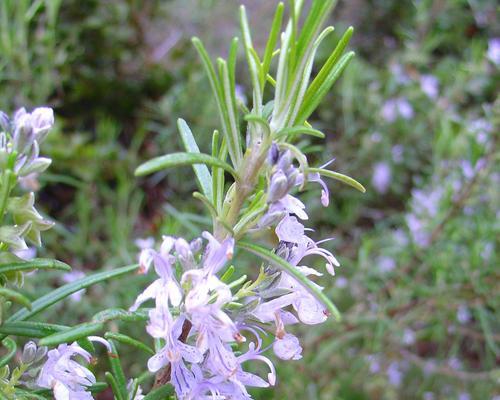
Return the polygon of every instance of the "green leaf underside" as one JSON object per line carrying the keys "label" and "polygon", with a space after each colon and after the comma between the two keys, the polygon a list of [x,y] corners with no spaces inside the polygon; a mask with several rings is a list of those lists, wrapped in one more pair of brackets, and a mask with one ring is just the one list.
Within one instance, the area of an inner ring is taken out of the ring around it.
{"label": "green leaf underside", "polygon": [[75,341],[82,338],[85,338],[103,329],[105,325],[102,323],[85,323],[80,325],[72,327],[71,329],[60,332],[47,336],[43,338],[39,341],[39,345],[44,346],[49,346],[49,347],[58,345],[62,343],[67,343]]}
{"label": "green leaf underside", "polygon": [[6,298],[7,299],[13,302],[20,304],[29,309],[31,309],[31,303],[29,299],[25,296],[18,292],[10,289],[4,288],[0,288],[0,297]]}
{"label": "green leaf underside", "polygon": [[201,153],[190,153],[180,152],[178,153],[172,153],[149,160],[138,167],[135,172],[136,177],[150,174],[165,169],[181,166],[200,164],[204,164],[221,168],[230,173],[236,178],[238,173],[228,164],[215,157]]}
{"label": "green leaf underside", "polygon": [[53,269],[57,270],[70,271],[72,267],[60,261],[48,259],[33,259],[33,260],[22,262],[9,263],[5,264],[0,264],[0,273],[6,273],[18,271],[29,271],[35,269],[41,269],[48,270]]}
{"label": "green leaf underside", "polygon": [[[198,182],[203,193],[207,198],[211,199],[213,195],[212,182],[212,178],[210,172],[205,164],[194,164],[193,166]],[[199,148],[196,142],[192,132],[184,119],[178,119],[177,125],[185,148],[187,152],[191,153],[195,153],[199,154],[200,152]]]}
{"label": "green leaf underside", "polygon": [[323,169],[319,168],[309,168],[308,171],[314,173],[318,173],[323,176],[337,180],[342,182],[358,190],[363,193],[367,192],[363,185],[354,179],[346,175],[333,171]]}
{"label": "green leaf underside", "polygon": [[292,265],[274,253],[267,249],[258,245],[245,242],[238,242],[237,246],[256,255],[289,274],[295,278],[299,284],[300,284],[325,306],[331,314],[336,320],[340,320],[340,314],[337,308],[326,295],[315,287],[311,281]]}

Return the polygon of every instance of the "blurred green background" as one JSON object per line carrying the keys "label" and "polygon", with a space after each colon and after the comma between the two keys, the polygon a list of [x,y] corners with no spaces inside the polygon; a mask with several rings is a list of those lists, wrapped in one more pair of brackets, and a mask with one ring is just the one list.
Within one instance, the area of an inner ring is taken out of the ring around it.
{"label": "blurred green background", "polygon": [[[369,189],[364,196],[345,186],[331,184],[332,202],[328,209],[321,208],[318,192],[302,196],[311,208],[311,225],[316,227],[318,237],[334,236],[331,247],[342,263],[335,278],[323,277],[320,282],[342,310],[343,321],[301,330],[305,358],[299,361],[277,363],[279,378],[277,389],[254,392],[257,399],[500,399],[500,306],[498,258],[500,179],[498,144],[499,123],[500,45],[499,8],[495,0],[341,0],[329,21],[337,28],[318,56],[323,59],[348,25],[356,27],[351,47],[358,55],[310,122],[327,134],[326,146],[320,141],[307,143],[312,162],[319,164],[335,157],[334,169],[355,177]],[[38,201],[45,213],[58,223],[45,237],[45,247],[37,253],[66,261],[83,274],[98,268],[111,268],[135,261],[139,250],[136,239],[172,234],[192,237],[207,226],[201,206],[189,196],[194,187],[190,169],[138,179],[132,175],[136,166],[148,158],[181,149],[174,123],[179,116],[187,120],[205,149],[218,122],[208,83],[189,40],[192,35],[201,36],[213,55],[226,54],[231,36],[238,34],[237,15],[239,0],[0,0],[0,109],[10,113],[21,106],[51,105],[56,111],[56,127],[42,151],[54,159],[50,170],[40,178],[25,179],[24,186],[38,189]],[[49,322],[74,323],[86,320],[104,307],[128,306],[150,278],[138,277],[90,289],[86,303],[76,297],[44,315]],[[246,0],[257,46],[262,48],[276,1]],[[74,278],[79,272],[65,276],[45,274],[47,280],[27,280],[25,290],[34,296]],[[126,349],[121,354],[131,377],[145,370],[145,357]],[[249,86],[243,61],[238,68],[242,92]],[[134,337],[145,338],[143,326],[122,327]]]}

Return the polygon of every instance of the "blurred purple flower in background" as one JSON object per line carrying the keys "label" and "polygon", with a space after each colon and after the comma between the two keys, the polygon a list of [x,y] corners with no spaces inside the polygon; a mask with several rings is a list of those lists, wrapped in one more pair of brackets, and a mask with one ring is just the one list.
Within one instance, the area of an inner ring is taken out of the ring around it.
{"label": "blurred purple flower in background", "polygon": [[401,369],[401,366],[399,362],[394,361],[390,363],[389,367],[387,369],[387,376],[390,384],[393,386],[399,387],[401,385],[403,378],[403,373]]}
{"label": "blurred purple flower in background", "polygon": [[420,83],[421,89],[430,99],[435,99],[438,97],[439,93],[439,82],[437,78],[435,76],[431,75],[422,75],[420,79]]}
{"label": "blurred purple flower in background", "polygon": [[377,192],[382,194],[386,193],[389,187],[391,182],[392,174],[391,168],[389,164],[385,162],[380,162],[375,164],[372,177],[372,184],[374,188],[375,188]]}
{"label": "blurred purple flower in background", "polygon": [[468,323],[471,319],[471,314],[469,308],[464,304],[460,304],[457,310],[456,317],[458,322],[462,324],[464,324]]}
{"label": "blurred purple flower in background", "polygon": [[383,119],[388,122],[391,123],[395,122],[398,117],[400,117],[406,120],[413,118],[414,114],[414,111],[412,106],[406,98],[393,98],[386,101],[382,107],[381,114]]}
{"label": "blurred purple flower in background", "polygon": [[489,39],[488,44],[487,56],[496,66],[500,65],[500,37]]}

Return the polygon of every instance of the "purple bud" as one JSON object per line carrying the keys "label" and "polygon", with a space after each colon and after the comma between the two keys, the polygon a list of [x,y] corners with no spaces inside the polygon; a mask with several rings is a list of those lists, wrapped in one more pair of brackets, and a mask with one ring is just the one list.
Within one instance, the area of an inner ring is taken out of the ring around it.
{"label": "purple bud", "polygon": [[282,338],[277,337],[273,345],[273,350],[277,357],[283,360],[298,360],[302,358],[302,348],[297,337],[291,334],[286,333]]}

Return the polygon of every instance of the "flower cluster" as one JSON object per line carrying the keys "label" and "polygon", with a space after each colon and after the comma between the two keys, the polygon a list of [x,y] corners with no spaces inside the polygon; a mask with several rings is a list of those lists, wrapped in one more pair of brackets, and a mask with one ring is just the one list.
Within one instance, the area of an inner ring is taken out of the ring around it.
{"label": "flower cluster", "polygon": [[23,108],[19,109],[11,120],[5,113],[0,112],[0,183],[2,197],[0,201],[0,221],[8,213],[11,217],[12,224],[4,224],[0,227],[1,257],[3,261],[16,261],[28,249],[27,240],[36,246],[41,246],[40,232],[48,229],[53,226],[53,223],[43,218],[34,206],[34,194],[30,192],[18,197],[10,195],[16,185],[32,178],[46,169],[51,163],[51,159],[40,156],[40,144],[45,138],[54,124],[53,110],[49,108],[41,107],[29,113]]}
{"label": "flower cluster", "polygon": [[[300,360],[302,350],[298,338],[286,331],[286,326],[300,322],[310,325],[324,322],[328,315],[324,306],[292,276],[268,266],[252,284],[248,283],[236,293],[231,293],[232,286],[219,277],[233,256],[235,240],[229,236],[219,241],[207,231],[201,237],[189,243],[182,238],[164,237],[159,249],[145,248],[140,255],[140,267],[144,274],[153,266],[158,278],[139,295],[130,311],[135,311],[147,300],[153,299],[156,305],[149,312],[148,333],[163,344],[148,362],[148,368],[152,373],[168,367],[170,380],[179,399],[196,399],[208,396],[219,399],[251,399],[246,387],[268,387],[276,382],[274,366],[263,354],[262,342],[270,333],[274,338],[272,347],[276,356],[284,360]],[[268,210],[253,231],[266,230],[272,225],[279,242],[275,252],[305,276],[320,276],[320,272],[301,264],[307,256],[318,255],[326,259],[326,270],[333,275],[338,262],[332,254],[306,235],[306,229],[299,219],[308,219],[304,204],[289,192],[306,181],[316,181],[322,184],[322,203],[327,206],[329,199],[328,189],[317,173],[306,175],[295,166],[290,151],[279,151],[278,146],[272,145],[268,157],[269,182],[267,192]],[[251,360],[266,363],[271,370],[266,379],[245,371],[242,364]],[[313,284],[319,290],[323,290],[320,286]]]}

